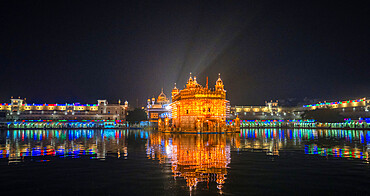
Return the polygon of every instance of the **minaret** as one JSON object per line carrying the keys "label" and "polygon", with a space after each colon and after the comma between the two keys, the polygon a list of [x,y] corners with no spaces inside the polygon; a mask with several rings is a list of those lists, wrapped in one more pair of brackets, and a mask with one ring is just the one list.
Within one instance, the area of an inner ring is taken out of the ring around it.
{"label": "minaret", "polygon": [[220,76],[220,72],[218,75],[218,81],[217,79],[215,87],[216,91],[224,90],[224,86]]}
{"label": "minaret", "polygon": [[192,74],[190,71],[190,76],[188,80],[187,87],[192,87],[193,85],[193,81]]}
{"label": "minaret", "polygon": [[206,78],[206,89],[208,89],[208,75]]}
{"label": "minaret", "polygon": [[174,97],[174,96],[178,94],[179,92],[179,91],[176,86],[176,83],[174,83],[174,88],[173,88],[171,93],[172,95],[172,101]]}

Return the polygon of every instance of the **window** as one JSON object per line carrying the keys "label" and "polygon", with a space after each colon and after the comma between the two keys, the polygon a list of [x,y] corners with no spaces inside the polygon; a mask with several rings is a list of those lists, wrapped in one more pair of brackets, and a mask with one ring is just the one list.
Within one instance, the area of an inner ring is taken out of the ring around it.
{"label": "window", "polygon": [[158,113],[151,113],[151,118],[154,119],[158,119]]}

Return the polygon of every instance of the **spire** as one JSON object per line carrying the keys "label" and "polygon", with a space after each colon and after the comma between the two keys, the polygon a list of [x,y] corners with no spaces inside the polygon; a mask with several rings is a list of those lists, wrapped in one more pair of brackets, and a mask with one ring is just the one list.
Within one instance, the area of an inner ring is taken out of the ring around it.
{"label": "spire", "polygon": [[190,76],[188,82],[186,86],[188,87],[192,87],[193,85],[192,73],[190,71]]}
{"label": "spire", "polygon": [[223,90],[224,86],[220,76],[220,72],[218,75],[218,80],[216,82],[216,86],[215,84],[216,90]]}
{"label": "spire", "polygon": [[172,100],[174,96],[179,93],[179,91],[176,86],[176,83],[174,83],[174,87],[171,93],[172,95]]}
{"label": "spire", "polygon": [[215,82],[218,83],[222,84],[222,80],[219,72],[218,76],[218,80]]}
{"label": "spire", "polygon": [[192,73],[190,72],[189,82],[190,81],[194,80],[192,78]]}
{"label": "spire", "polygon": [[221,75],[219,72],[218,76],[218,80],[216,81],[221,82],[222,82]]}
{"label": "spire", "polygon": [[206,78],[206,89],[208,89],[208,75]]}

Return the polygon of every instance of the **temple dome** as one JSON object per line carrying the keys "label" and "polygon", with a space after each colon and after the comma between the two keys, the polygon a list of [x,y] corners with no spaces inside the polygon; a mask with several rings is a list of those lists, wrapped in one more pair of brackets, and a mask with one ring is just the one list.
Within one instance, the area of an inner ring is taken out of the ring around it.
{"label": "temple dome", "polygon": [[166,102],[167,100],[167,98],[163,91],[163,87],[160,94],[158,97],[157,101],[158,103],[162,102]]}

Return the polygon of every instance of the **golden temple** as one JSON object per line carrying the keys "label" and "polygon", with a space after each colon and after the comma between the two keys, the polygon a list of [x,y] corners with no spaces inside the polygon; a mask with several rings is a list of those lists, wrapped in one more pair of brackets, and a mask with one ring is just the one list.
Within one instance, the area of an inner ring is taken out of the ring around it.
{"label": "golden temple", "polygon": [[[190,76],[184,89],[181,90],[177,89],[176,84],[172,91],[172,102],[171,107],[172,125],[172,129],[176,131],[185,131],[208,132],[218,132],[226,130],[226,116],[228,99],[226,101],[226,91],[224,88],[223,82],[219,74],[218,80],[216,81],[215,88],[213,89],[208,88],[208,79],[205,87],[197,83],[196,77],[193,78],[190,72]],[[168,125],[168,122],[164,123]]]}

